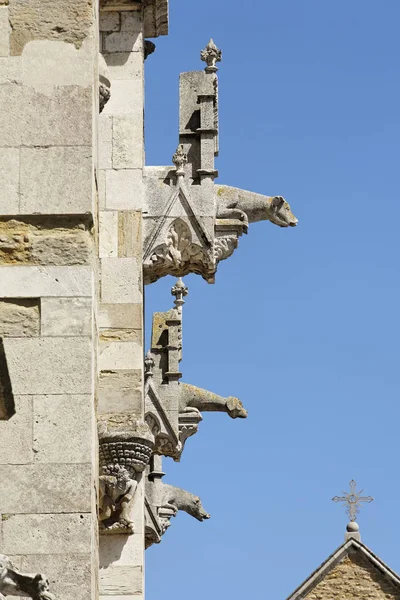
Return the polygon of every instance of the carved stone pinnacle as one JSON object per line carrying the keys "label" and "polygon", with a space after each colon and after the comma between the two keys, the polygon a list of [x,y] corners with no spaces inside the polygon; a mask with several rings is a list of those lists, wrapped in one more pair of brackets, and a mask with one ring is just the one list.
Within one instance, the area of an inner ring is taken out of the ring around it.
{"label": "carved stone pinnacle", "polygon": [[144,362],[145,368],[145,377],[152,377],[153,375],[153,369],[155,365],[155,362],[149,350],[146,355]]}
{"label": "carved stone pinnacle", "polygon": [[177,149],[172,158],[173,163],[176,167],[177,172],[182,173],[183,173],[183,168],[187,163],[187,156],[185,152],[184,151],[183,146],[184,145],[180,144]]}
{"label": "carved stone pinnacle", "polygon": [[175,298],[175,302],[174,300],[175,305],[179,312],[180,310],[181,312],[181,308],[184,303],[183,297],[185,297],[188,293],[188,289],[183,282],[182,278],[178,278],[178,279],[175,285],[171,289],[171,294],[176,297]]}
{"label": "carved stone pinnacle", "polygon": [[201,51],[200,56],[201,60],[207,63],[205,70],[207,72],[215,72],[219,69],[216,67],[216,63],[221,61],[222,57],[222,51],[217,47],[212,38],[211,37],[206,47]]}

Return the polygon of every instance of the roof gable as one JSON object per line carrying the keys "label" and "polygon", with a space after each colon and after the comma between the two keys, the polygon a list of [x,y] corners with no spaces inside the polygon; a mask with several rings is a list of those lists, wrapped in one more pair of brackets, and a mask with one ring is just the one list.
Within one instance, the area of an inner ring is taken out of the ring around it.
{"label": "roof gable", "polygon": [[372,553],[370,549],[354,538],[350,538],[341,546],[299,587],[295,591],[287,600],[343,600],[348,597],[358,599],[369,597],[379,600],[400,600],[400,577],[376,556]]}

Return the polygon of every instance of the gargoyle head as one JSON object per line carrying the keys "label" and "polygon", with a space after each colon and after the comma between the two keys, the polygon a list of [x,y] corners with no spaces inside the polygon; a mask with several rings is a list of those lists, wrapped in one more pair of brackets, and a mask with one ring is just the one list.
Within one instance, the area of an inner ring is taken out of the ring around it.
{"label": "gargoyle head", "polygon": [[228,413],[231,418],[247,418],[248,414],[242,403],[238,398],[232,397],[228,397],[226,404],[226,406]]}
{"label": "gargoyle head", "polygon": [[197,519],[197,520],[202,521],[209,519],[211,515],[207,513],[204,509],[202,505],[201,500],[198,496],[194,496],[192,502],[190,506],[188,506],[187,512],[192,516]]}
{"label": "gargoyle head", "polygon": [[281,227],[292,227],[297,226],[298,220],[293,214],[290,207],[289,203],[281,196],[273,196],[270,206],[271,213],[270,217],[270,221],[275,224]]}

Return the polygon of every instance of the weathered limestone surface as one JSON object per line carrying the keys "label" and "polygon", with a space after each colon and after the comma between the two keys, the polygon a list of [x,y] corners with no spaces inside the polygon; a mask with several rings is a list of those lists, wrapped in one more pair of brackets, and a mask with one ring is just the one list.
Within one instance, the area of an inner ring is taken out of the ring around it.
{"label": "weathered limestone surface", "polygon": [[6,421],[0,420],[0,437],[1,443],[0,464],[14,465],[17,464],[28,464],[33,462],[33,400],[31,396],[15,396],[15,414]]}
{"label": "weathered limestone surface", "polygon": [[16,300],[0,300],[0,337],[14,337],[35,336],[39,335],[40,327],[40,313],[39,315],[40,305],[38,299],[34,299]]}
{"label": "weathered limestone surface", "polygon": [[305,596],[308,600],[323,600],[333,598],[350,598],[353,600],[364,600],[368,598],[375,600],[400,600],[400,589],[396,587],[364,558],[359,555],[351,555],[344,558],[310,593]]}
{"label": "weathered limestone surface", "polygon": [[76,0],[72,3],[68,1],[56,2],[52,0],[30,0],[22,2],[18,0],[9,0],[10,20],[12,31],[10,38],[11,54],[21,54],[24,47],[31,40],[58,40],[73,44],[79,48],[88,34],[93,21],[93,4],[87,0]]}
{"label": "weathered limestone surface", "polygon": [[93,272],[91,268],[86,266],[76,266],[72,267],[14,266],[11,270],[9,265],[5,266],[0,266],[0,298],[28,298],[49,297],[91,297],[93,293]]}

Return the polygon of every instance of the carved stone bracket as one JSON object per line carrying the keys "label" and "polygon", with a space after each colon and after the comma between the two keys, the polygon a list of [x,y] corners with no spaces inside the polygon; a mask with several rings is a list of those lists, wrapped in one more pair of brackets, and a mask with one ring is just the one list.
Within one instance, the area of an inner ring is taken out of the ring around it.
{"label": "carved stone bracket", "polygon": [[151,351],[147,353],[145,360],[145,419],[155,440],[153,452],[179,460],[187,438],[195,434],[202,419],[202,411],[226,412],[231,418],[246,418],[247,412],[239,399],[232,397],[226,398],[195,386],[180,382],[182,375],[179,367],[182,356],[182,308],[188,288],[179,280],[170,292],[175,296],[175,307],[164,313],[154,313],[153,318]]}
{"label": "carved stone bracket", "polygon": [[54,600],[54,596],[49,591],[49,582],[45,575],[39,574],[28,574],[22,573],[13,565],[8,557],[1,554],[0,557],[0,598],[3,600],[7,596],[20,596],[29,597],[35,600]]}
{"label": "carved stone bracket", "polygon": [[133,533],[134,525],[131,514],[131,504],[136,490],[138,475],[143,472],[150,460],[154,444],[153,437],[147,425],[128,414],[102,415],[98,424],[99,438],[99,457],[100,465],[99,488],[100,493],[99,508],[100,533],[104,534],[123,533]]}
{"label": "carved stone bracket", "polygon": [[218,83],[216,63],[221,60],[222,53],[211,40],[201,54],[201,59],[206,62],[205,70],[182,73],[180,77],[180,100],[179,145],[172,159],[174,166],[154,167],[144,167],[145,196],[143,264],[145,284],[149,284],[166,275],[183,276],[189,273],[200,274],[209,284],[214,282],[218,263],[232,255],[238,244],[239,237],[248,231],[249,224],[256,221],[267,220],[281,227],[295,226],[297,221],[288,204],[281,196],[267,196],[227,186],[215,185],[214,180],[218,175],[214,162],[219,150]]}

